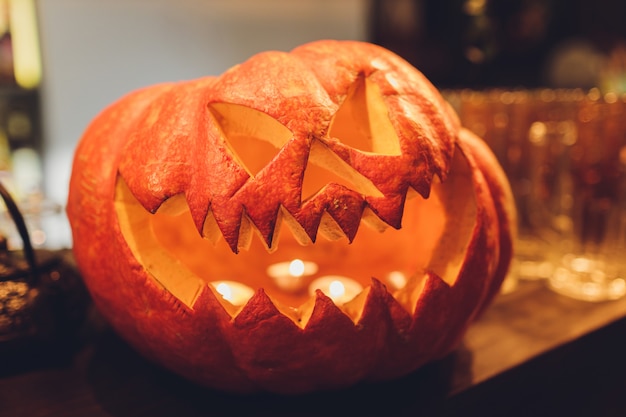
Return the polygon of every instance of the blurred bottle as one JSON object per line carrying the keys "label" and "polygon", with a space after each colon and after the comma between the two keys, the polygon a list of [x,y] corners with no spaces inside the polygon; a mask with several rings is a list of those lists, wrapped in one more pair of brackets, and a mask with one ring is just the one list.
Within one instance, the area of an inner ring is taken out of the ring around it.
{"label": "blurred bottle", "polygon": [[[9,191],[23,212],[32,234],[31,239],[35,247],[42,247],[49,240],[42,222],[52,214],[58,213],[60,208],[47,201],[43,193],[42,157],[43,147],[43,136],[41,128],[40,89],[42,75],[41,56],[35,0],[0,0],[0,180]],[[0,202],[0,231],[8,237],[9,247],[18,247],[20,243],[4,206]]]}

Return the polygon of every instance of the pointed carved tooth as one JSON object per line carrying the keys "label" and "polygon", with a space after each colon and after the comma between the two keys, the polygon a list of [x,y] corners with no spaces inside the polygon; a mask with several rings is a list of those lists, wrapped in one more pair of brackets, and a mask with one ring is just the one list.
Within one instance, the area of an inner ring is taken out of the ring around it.
{"label": "pointed carved tooth", "polygon": [[222,237],[222,234],[219,228],[212,210],[209,210],[202,227],[202,236],[206,239],[210,241],[214,245],[216,245]]}
{"label": "pointed carved tooth", "polygon": [[241,223],[244,215],[243,206],[231,204],[229,199],[219,199],[221,200],[214,199],[211,206],[216,222],[221,234],[233,253],[238,253],[239,247],[238,243],[241,233],[240,234]]}
{"label": "pointed carved tooth", "polygon": [[244,210],[241,217],[239,231],[239,235],[237,243],[237,250],[248,250],[250,246],[252,240],[253,230],[253,225]]}
{"label": "pointed carved tooth", "polygon": [[288,306],[283,305],[273,300],[274,306],[284,315],[293,321],[295,325],[303,329],[305,328],[310,318],[314,308],[315,304],[315,299],[311,296],[305,303],[300,306],[296,308]]}
{"label": "pointed carved tooth", "polygon": [[406,285],[402,288],[394,292],[393,296],[404,309],[411,314],[414,314],[418,300],[419,300],[424,290],[426,283],[431,276],[427,273],[417,274],[408,278]]}
{"label": "pointed carved tooth", "polygon": [[275,304],[262,288],[259,288],[245,305],[238,312],[233,321],[233,325],[237,327],[242,326],[246,327],[251,326],[259,327],[259,323],[267,321],[276,320],[283,322],[290,322],[294,328],[297,326],[281,312],[280,312]]}
{"label": "pointed carved tooth", "polygon": [[252,235],[255,235],[260,241],[267,252],[272,253],[278,249],[279,240],[280,224],[281,220],[279,215],[276,215],[274,221],[270,223],[269,227],[264,227],[262,231],[249,217],[248,222],[251,231],[248,237],[249,241],[246,247],[240,246],[240,249],[248,249],[251,243]]}
{"label": "pointed carved tooth", "polygon": [[366,206],[363,211],[362,218],[363,223],[369,227],[381,233],[385,231],[388,227],[390,226],[381,219],[373,212],[369,206]]}
{"label": "pointed carved tooth", "polygon": [[365,203],[360,196],[356,196],[351,193],[349,194],[344,194],[332,200],[327,209],[328,212],[340,228],[343,233],[351,243],[356,235],[362,219],[363,211],[365,207]]}
{"label": "pointed carved tooth", "polygon": [[[384,335],[380,341],[384,344],[388,343],[386,335],[389,334],[390,329],[399,330],[409,328],[411,321],[411,317],[408,311],[403,308],[388,290],[386,286],[379,279],[372,277],[370,286],[366,288],[366,298],[363,303],[359,303],[358,296],[354,301],[345,305],[343,309],[352,309],[346,314],[350,315],[357,324],[365,323],[369,323],[376,327],[377,331]],[[403,331],[393,332],[400,335]]]}
{"label": "pointed carved tooth", "polygon": [[[283,224],[287,226],[296,240],[300,245],[307,245],[313,243],[311,238],[303,227],[295,218],[285,207],[281,206],[280,211],[280,222],[277,227],[279,228],[283,227]],[[279,230],[274,233],[274,236],[278,236],[280,231]]]}
{"label": "pointed carved tooth", "polygon": [[318,230],[325,238],[332,241],[347,237],[344,232],[332,216],[328,214],[328,212],[324,211],[321,218],[320,224]]}
{"label": "pointed carved tooth", "polygon": [[358,294],[355,298],[339,307],[355,324],[358,323],[363,313],[366,303],[368,302],[371,290],[371,287],[366,287],[362,292]]}
{"label": "pointed carved tooth", "polygon": [[293,236],[298,244],[305,247],[313,242],[302,226],[285,207],[281,205],[279,208],[273,233],[271,236],[271,246],[265,246],[269,253],[276,251],[280,243],[281,234],[283,233],[283,227],[286,227],[291,236]]}
{"label": "pointed carved tooth", "polygon": [[[317,289],[314,298],[314,305],[313,310],[305,328],[306,331],[312,328],[316,328],[321,325],[325,327],[330,325],[334,321],[346,321],[354,325],[352,319],[348,316],[333,302],[331,298],[325,295],[322,291]],[[343,326],[338,323],[339,328]]]}
{"label": "pointed carved tooth", "polygon": [[276,250],[278,241],[278,236],[280,231],[281,215],[280,205],[258,212],[249,211],[248,217],[251,226],[254,230],[268,252],[272,252]]}
{"label": "pointed carved tooth", "polygon": [[403,211],[405,199],[405,194],[398,194],[393,196],[388,196],[384,198],[368,198],[367,201],[369,208],[375,216],[388,225],[398,230],[402,226]]}

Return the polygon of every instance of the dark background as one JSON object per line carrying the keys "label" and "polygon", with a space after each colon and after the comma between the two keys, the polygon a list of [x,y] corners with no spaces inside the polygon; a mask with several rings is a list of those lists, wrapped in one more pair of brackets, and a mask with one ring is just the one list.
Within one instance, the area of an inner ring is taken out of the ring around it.
{"label": "dark background", "polygon": [[576,56],[581,64],[573,58],[566,67],[571,72],[582,72],[597,57],[609,57],[626,39],[626,1],[618,0],[377,0],[372,3],[371,40],[398,53],[417,67],[436,85],[443,88],[464,87],[472,88],[495,87],[593,87],[599,74],[580,74],[576,77],[550,74],[553,63],[567,52]]}

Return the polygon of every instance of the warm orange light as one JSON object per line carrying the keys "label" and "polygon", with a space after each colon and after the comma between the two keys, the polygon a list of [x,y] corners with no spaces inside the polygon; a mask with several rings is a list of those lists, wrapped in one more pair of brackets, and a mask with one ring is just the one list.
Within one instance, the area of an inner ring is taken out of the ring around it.
{"label": "warm orange light", "polygon": [[319,278],[313,281],[309,287],[309,294],[314,295],[316,290],[319,289],[336,303],[340,305],[349,302],[363,290],[363,286],[356,281],[348,277],[333,275],[327,275]]}
{"label": "warm orange light", "polygon": [[251,288],[239,282],[233,281],[216,281],[210,283],[222,297],[225,300],[236,306],[243,306],[254,294],[254,290]]}
{"label": "warm orange light", "polygon": [[288,262],[281,262],[272,264],[268,267],[266,272],[268,276],[272,278],[277,287],[286,292],[298,292],[304,289],[306,285],[306,282],[303,278],[312,276],[318,272],[318,266],[315,262],[305,261],[296,258]]}

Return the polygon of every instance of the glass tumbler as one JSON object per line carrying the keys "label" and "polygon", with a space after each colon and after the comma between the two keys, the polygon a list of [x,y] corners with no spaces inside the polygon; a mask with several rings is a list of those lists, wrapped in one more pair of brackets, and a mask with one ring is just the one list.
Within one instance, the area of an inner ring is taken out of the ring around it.
{"label": "glass tumbler", "polygon": [[596,91],[592,91],[579,104],[576,121],[576,135],[565,141],[556,142],[554,137],[546,143],[553,151],[549,173],[542,183],[550,185],[548,204],[543,207],[550,215],[550,227],[547,233],[555,268],[548,281],[550,288],[559,293],[578,299],[589,301],[602,301],[620,298],[626,294],[626,129],[624,122],[626,102],[615,95],[602,96]]}

